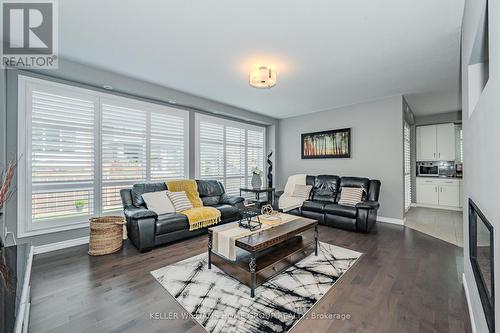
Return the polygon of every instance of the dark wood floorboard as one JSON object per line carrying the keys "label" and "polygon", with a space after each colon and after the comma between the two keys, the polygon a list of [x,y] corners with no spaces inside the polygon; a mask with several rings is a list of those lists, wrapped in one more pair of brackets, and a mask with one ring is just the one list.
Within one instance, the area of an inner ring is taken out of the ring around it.
{"label": "dark wood floorboard", "polygon": [[[468,312],[462,284],[463,249],[411,229],[399,226],[380,223],[371,234],[366,235],[320,226],[320,241],[359,251],[365,253],[360,260],[316,305],[311,312],[292,329],[291,333],[351,332],[389,333],[412,332],[471,332]],[[128,242],[120,253],[99,257],[91,257],[86,254],[87,245],[35,256],[32,279],[32,311],[30,329],[34,333],[53,332],[135,332],[204,333],[204,329],[191,319],[185,319],[186,314],[178,303],[148,272],[204,252],[206,248],[206,236],[196,238],[157,248],[147,254],[140,254]],[[319,314],[349,314],[347,320],[318,319]],[[170,314],[179,318],[151,320],[150,313]]]}

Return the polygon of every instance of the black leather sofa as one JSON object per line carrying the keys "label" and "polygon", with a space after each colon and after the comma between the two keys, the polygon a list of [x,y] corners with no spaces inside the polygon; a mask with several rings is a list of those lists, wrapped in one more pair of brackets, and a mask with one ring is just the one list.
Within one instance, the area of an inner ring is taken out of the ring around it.
{"label": "black leather sofa", "polygon": [[[351,177],[341,177],[333,175],[308,176],[306,178],[306,184],[313,186],[310,195],[309,200],[305,201],[301,207],[288,212],[288,213],[302,216],[317,220],[320,224],[358,232],[369,232],[376,223],[377,215],[377,211],[380,205],[378,201],[381,184],[379,180],[371,180],[367,178]],[[341,192],[344,187],[358,187],[363,189],[363,201],[354,206],[339,205],[340,196]]]}
{"label": "black leather sofa", "polygon": [[[139,183],[132,186],[132,189],[122,189],[120,193],[127,223],[128,237],[140,252],[145,252],[149,251],[156,246],[199,235],[205,233],[208,228],[205,228],[189,231],[189,224],[186,216],[178,213],[173,213],[158,215],[153,211],[148,209],[142,197],[143,193],[168,190],[165,183]],[[203,202],[204,206],[210,206],[218,209],[221,213],[221,220],[220,224],[236,221],[242,218],[240,211],[236,206],[245,200],[241,197],[237,197],[226,194],[223,185],[219,182],[215,180],[196,180],[198,187],[198,191]]]}

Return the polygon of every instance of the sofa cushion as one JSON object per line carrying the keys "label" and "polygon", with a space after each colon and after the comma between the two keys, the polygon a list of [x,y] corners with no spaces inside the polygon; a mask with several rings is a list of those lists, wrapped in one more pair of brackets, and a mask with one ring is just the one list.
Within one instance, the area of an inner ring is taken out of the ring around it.
{"label": "sofa cushion", "polygon": [[142,197],[142,194],[150,192],[163,191],[167,190],[167,185],[163,182],[159,182],[161,183],[138,183],[133,185],[132,192],[132,201],[134,206],[138,207],[145,206],[145,203]]}
{"label": "sofa cushion", "polygon": [[[355,187],[363,189],[363,193],[362,200],[365,200],[368,194],[370,185],[370,181],[368,178],[354,177],[342,177],[340,181],[339,193],[341,192],[343,187],[351,187],[349,188]],[[340,195],[339,194],[337,197],[337,203],[340,199]]]}
{"label": "sofa cushion", "polygon": [[193,204],[192,203],[189,199],[185,191],[179,192],[174,192],[168,191],[166,192],[168,197],[171,201],[175,210],[175,212],[179,212],[191,209],[193,208]]}
{"label": "sofa cushion", "polygon": [[333,175],[320,175],[316,177],[312,192],[311,199],[314,201],[335,202],[340,182],[340,177]]}
{"label": "sofa cushion", "polygon": [[198,187],[198,191],[200,195],[200,197],[218,196],[222,195],[225,191],[222,185],[219,181],[215,180],[196,180]]}
{"label": "sofa cushion", "polygon": [[343,187],[341,192],[340,193],[340,198],[338,202],[338,204],[342,205],[353,206],[361,202],[364,194],[363,189],[358,187]]}
{"label": "sofa cushion", "polygon": [[156,228],[155,233],[158,235],[164,234],[181,230],[189,230],[189,225],[187,217],[184,215],[176,213],[168,213],[170,214],[165,214],[158,216],[156,223]]}
{"label": "sofa cushion", "polygon": [[322,212],[312,211],[302,210],[301,212],[301,216],[312,219],[317,220],[319,224],[323,224],[324,222],[325,214]]}
{"label": "sofa cushion", "polygon": [[356,207],[336,204],[326,204],[324,210],[326,214],[336,215],[341,216],[352,218],[356,218],[357,214],[357,210]]}
{"label": "sofa cushion", "polygon": [[198,190],[199,194],[204,206],[212,206],[216,205],[220,203],[220,196],[225,192],[222,185],[219,181],[215,180],[196,180],[198,186]]}
{"label": "sofa cushion", "polygon": [[325,225],[330,226],[337,228],[353,231],[357,231],[357,219],[343,216],[330,214],[326,214],[325,216],[324,214],[324,223]]}
{"label": "sofa cushion", "polygon": [[148,209],[153,211],[160,215],[170,213],[174,213],[175,209],[172,203],[167,195],[167,190],[162,191],[143,193],[142,197],[145,202]]}
{"label": "sofa cushion", "polygon": [[313,211],[323,213],[326,202],[316,201],[309,201],[309,200],[304,202],[301,209],[307,211]]}
{"label": "sofa cushion", "polygon": [[230,220],[234,221],[235,220],[240,219],[241,215],[239,209],[234,206],[229,205],[225,204],[220,204],[218,205],[212,206],[217,209],[221,212],[221,220],[226,221],[226,220]]}
{"label": "sofa cushion", "polygon": [[212,196],[208,197],[201,197],[202,203],[203,201],[203,206],[214,206],[220,204],[220,196]]}

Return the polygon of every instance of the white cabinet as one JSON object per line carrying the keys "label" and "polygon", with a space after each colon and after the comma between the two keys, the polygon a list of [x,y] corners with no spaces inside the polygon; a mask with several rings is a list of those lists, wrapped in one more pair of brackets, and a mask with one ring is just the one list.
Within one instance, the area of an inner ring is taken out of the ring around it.
{"label": "white cabinet", "polygon": [[438,193],[438,189],[437,185],[432,183],[433,182],[424,183],[426,182],[420,182],[422,183],[417,183],[417,203],[421,204],[430,205],[438,205],[439,200]]}
{"label": "white cabinet", "polygon": [[454,161],[456,157],[456,139],[455,126],[452,122],[448,124],[442,124],[436,126],[436,135],[437,139],[436,144],[437,148],[436,152],[439,161]]}
{"label": "white cabinet", "polygon": [[460,193],[459,186],[447,185],[441,185],[439,188],[439,205],[444,206],[446,206],[459,207],[460,201]]}
{"label": "white cabinet", "polygon": [[437,140],[437,133],[436,126],[421,126],[417,128],[417,137],[418,141],[417,143],[419,156],[418,160],[423,161],[436,161],[437,154],[436,150],[437,148],[436,144]]}
{"label": "white cabinet", "polygon": [[456,139],[455,132],[455,126],[452,122],[447,124],[420,126],[416,128],[417,135],[417,161],[454,161],[456,153],[455,150],[456,145],[455,144]]}
{"label": "white cabinet", "polygon": [[461,180],[457,179],[437,179],[421,177],[417,177],[417,184],[416,192],[417,196],[417,204],[425,206],[429,206],[439,208],[461,208]]}

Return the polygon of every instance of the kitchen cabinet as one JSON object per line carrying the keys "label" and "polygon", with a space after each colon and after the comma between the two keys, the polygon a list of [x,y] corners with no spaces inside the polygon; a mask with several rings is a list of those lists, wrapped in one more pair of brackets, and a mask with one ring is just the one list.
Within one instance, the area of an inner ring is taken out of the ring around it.
{"label": "kitchen cabinet", "polygon": [[452,122],[447,124],[420,126],[416,128],[417,136],[417,161],[454,161],[456,156],[456,143],[455,126]]}
{"label": "kitchen cabinet", "polygon": [[417,177],[417,185],[416,189],[417,195],[417,204],[423,206],[428,206],[438,208],[448,208],[457,209],[462,206],[461,202],[462,184],[461,179],[441,178],[436,178],[436,179],[425,177]]}
{"label": "kitchen cabinet", "polygon": [[417,184],[417,203],[421,204],[430,205],[439,205],[439,201],[438,186],[431,180],[427,181],[423,181]]}
{"label": "kitchen cabinet", "polygon": [[460,199],[460,191],[458,186],[448,185],[442,185],[440,186],[439,187],[439,197],[438,204],[442,206],[446,206],[459,207]]}
{"label": "kitchen cabinet", "polygon": [[420,157],[417,159],[420,161],[437,161],[436,155],[437,156],[436,150],[437,150],[436,142],[437,144],[437,133],[436,126],[423,126],[417,127],[417,137],[418,141],[417,144],[419,152]]}
{"label": "kitchen cabinet", "polygon": [[436,126],[436,143],[437,151],[436,149],[437,156],[439,161],[455,161],[456,157],[456,139],[455,126],[452,122],[448,124],[442,124]]}

